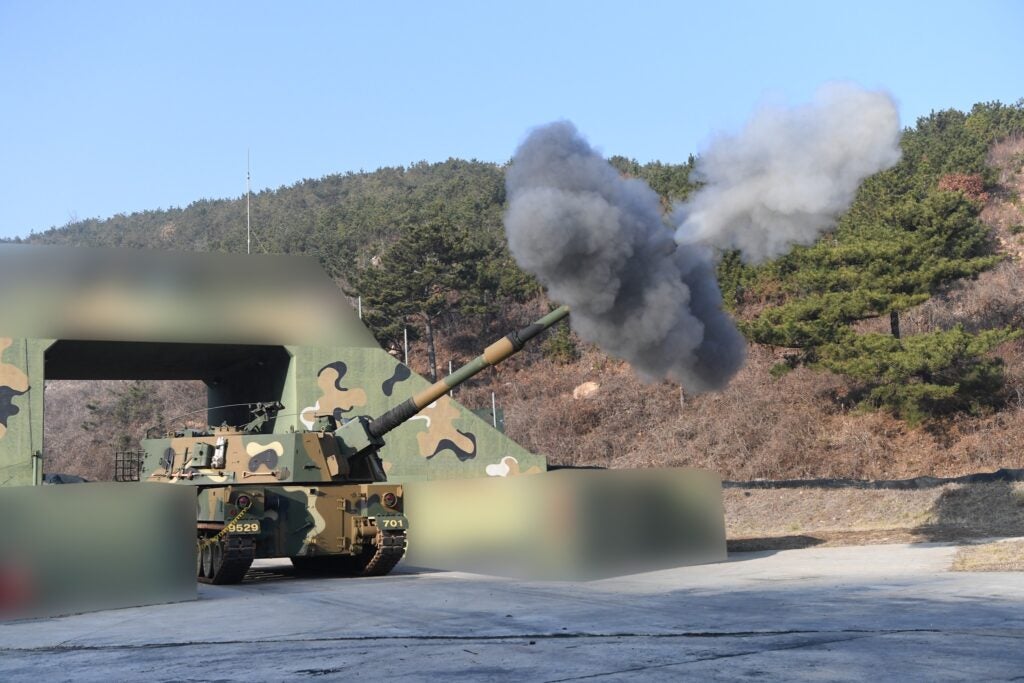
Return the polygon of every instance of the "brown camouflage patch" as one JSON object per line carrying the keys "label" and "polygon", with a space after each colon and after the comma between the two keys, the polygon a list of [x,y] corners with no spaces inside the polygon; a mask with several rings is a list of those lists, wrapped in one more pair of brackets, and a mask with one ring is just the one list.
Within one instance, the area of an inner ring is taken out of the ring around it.
{"label": "brown camouflage patch", "polygon": [[300,414],[300,419],[308,429],[312,429],[317,415],[331,414],[338,420],[342,419],[343,414],[351,411],[356,407],[364,406],[367,402],[366,392],[361,388],[349,388],[341,386],[341,382],[347,372],[347,366],[344,362],[338,361],[325,366],[318,372],[317,382],[321,395],[313,406],[306,407]]}
{"label": "brown camouflage patch", "polygon": [[0,338],[0,440],[6,435],[8,419],[20,412],[19,408],[13,404],[13,398],[24,394],[29,390],[28,378],[23,371],[13,365],[2,362],[3,352],[13,344],[13,340],[9,338]]}
{"label": "brown camouflage patch", "polygon": [[472,433],[458,431],[452,422],[462,414],[447,394],[426,407],[411,420],[426,420],[428,429],[417,434],[420,454],[428,459],[445,450],[451,450],[461,462],[476,457],[476,436]]}

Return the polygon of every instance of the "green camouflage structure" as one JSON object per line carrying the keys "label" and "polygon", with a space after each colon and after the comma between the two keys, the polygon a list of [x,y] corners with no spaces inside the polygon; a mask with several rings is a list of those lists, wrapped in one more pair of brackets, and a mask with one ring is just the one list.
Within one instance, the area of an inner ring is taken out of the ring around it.
{"label": "green camouflage structure", "polygon": [[[378,415],[431,385],[381,348],[341,293],[311,258],[289,256],[216,254],[0,245],[0,440],[0,485],[40,484],[43,471],[43,385],[52,379],[199,379],[208,385],[209,424],[240,424],[249,418],[244,404],[278,401],[287,407],[268,426],[276,434],[311,429],[316,414],[332,414],[339,421],[355,415]],[[545,458],[529,453],[447,395],[441,395],[413,419],[393,430],[380,454],[390,482],[508,475],[545,471]]]}
{"label": "green camouflage structure", "polygon": [[28,340],[0,336],[0,486],[18,486],[38,483],[41,473],[43,398],[42,391],[31,391],[30,377],[42,377],[42,360],[36,350],[38,345]]}

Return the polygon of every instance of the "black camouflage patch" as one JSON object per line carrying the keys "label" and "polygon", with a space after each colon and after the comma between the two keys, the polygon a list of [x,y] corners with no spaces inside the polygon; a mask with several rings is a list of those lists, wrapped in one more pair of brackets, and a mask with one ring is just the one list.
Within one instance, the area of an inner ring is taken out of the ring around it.
{"label": "black camouflage patch", "polygon": [[6,428],[8,424],[8,419],[20,412],[19,407],[13,404],[13,399],[17,396],[27,393],[27,391],[17,391],[9,386],[0,386],[0,423]]}
{"label": "black camouflage patch", "polygon": [[263,463],[272,471],[278,463],[278,455],[274,449],[266,449],[250,457],[247,467],[250,472],[256,472]]}
{"label": "black camouflage patch", "polygon": [[333,369],[337,372],[337,377],[334,384],[339,391],[348,391],[346,387],[341,386],[340,382],[347,373],[347,364],[342,361],[335,361],[324,366],[318,371],[317,376],[319,376],[329,369]]}
{"label": "black camouflage patch", "polygon": [[460,448],[450,439],[443,439],[438,442],[437,446],[432,454],[425,457],[429,460],[445,450],[449,450],[453,452],[460,461],[464,461],[475,458],[477,442],[475,434],[470,432],[463,432],[460,430],[455,430],[461,435],[465,437],[471,441],[473,445],[471,451],[465,451]]}
{"label": "black camouflage patch", "polygon": [[390,397],[394,391],[395,385],[407,379],[411,376],[411,371],[405,364],[399,363],[396,367],[392,377],[386,380],[382,384],[382,391],[384,395]]}

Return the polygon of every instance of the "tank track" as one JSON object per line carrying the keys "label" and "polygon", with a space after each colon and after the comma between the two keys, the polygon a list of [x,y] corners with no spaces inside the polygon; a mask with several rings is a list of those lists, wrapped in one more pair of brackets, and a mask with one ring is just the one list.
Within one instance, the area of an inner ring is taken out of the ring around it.
{"label": "tank track", "polygon": [[385,531],[378,529],[371,543],[365,545],[359,553],[354,555],[325,555],[310,557],[292,557],[292,561],[299,573],[354,577],[382,576],[388,574],[404,556],[406,548],[406,531]]}
{"label": "tank track", "polygon": [[382,576],[388,574],[404,556],[406,549],[406,531],[388,532],[378,529],[374,543],[375,551],[373,555],[358,574],[362,576]]}
{"label": "tank track", "polygon": [[227,535],[216,542],[213,547],[220,547],[220,562],[215,564],[212,576],[203,576],[201,565],[197,573],[197,580],[202,583],[223,585],[241,582],[252,563],[255,557],[255,548],[254,539],[248,537]]}

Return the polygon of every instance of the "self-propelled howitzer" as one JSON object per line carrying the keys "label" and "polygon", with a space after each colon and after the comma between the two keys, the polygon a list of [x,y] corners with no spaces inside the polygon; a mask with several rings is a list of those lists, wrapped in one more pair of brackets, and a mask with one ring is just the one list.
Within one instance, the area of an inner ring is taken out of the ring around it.
{"label": "self-propelled howitzer", "polygon": [[476,374],[516,353],[531,339],[566,317],[570,310],[564,306],[487,347],[481,355],[452,374],[377,417],[358,416],[339,424],[333,414],[317,415],[313,430],[263,435],[263,427],[284,407],[279,403],[254,404],[252,421],[242,426],[178,431],[160,439],[145,439],[137,467],[119,461],[118,471],[137,473],[140,480],[197,487],[197,578],[206,583],[233,583],[241,581],[255,558],[289,557],[298,569],[345,575],[384,575],[404,556],[408,521],[404,515],[403,486],[388,482],[379,454],[385,435]]}

